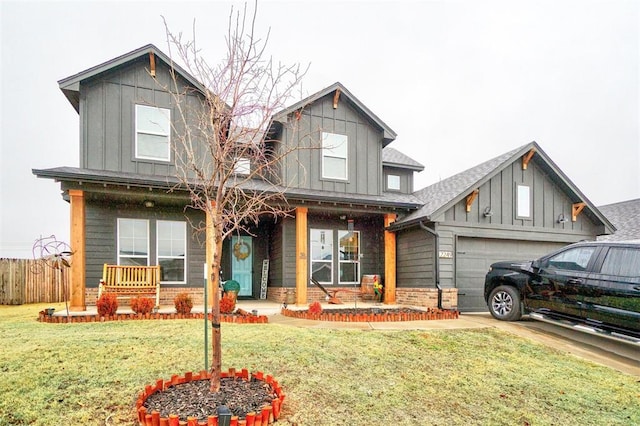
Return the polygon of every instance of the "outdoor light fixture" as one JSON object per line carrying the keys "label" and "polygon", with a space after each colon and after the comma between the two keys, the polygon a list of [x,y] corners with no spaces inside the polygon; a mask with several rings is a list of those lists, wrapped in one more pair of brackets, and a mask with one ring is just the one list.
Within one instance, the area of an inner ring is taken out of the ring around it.
{"label": "outdoor light fixture", "polygon": [[560,223],[567,223],[569,221],[565,216],[564,214],[560,214],[558,217],[557,222]]}
{"label": "outdoor light fixture", "polygon": [[490,206],[487,206],[484,211],[483,214],[484,217],[489,217],[493,215],[493,213]]}
{"label": "outdoor light fixture", "polygon": [[155,202],[151,200],[145,200],[143,203],[145,207],[149,208],[153,208],[155,206]]}

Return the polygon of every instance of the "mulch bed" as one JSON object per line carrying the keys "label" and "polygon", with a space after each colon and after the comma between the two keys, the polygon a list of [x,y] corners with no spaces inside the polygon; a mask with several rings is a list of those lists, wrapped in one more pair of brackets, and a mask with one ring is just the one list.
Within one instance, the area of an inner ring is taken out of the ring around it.
{"label": "mulch bed", "polygon": [[222,378],[220,392],[215,393],[209,392],[210,380],[199,380],[168,387],[163,391],[155,393],[149,396],[144,404],[148,412],[158,411],[161,417],[167,417],[171,414],[179,415],[180,420],[186,421],[188,417],[197,417],[199,421],[206,421],[209,415],[217,415],[218,407],[224,405],[236,416],[240,418],[245,418],[247,414],[260,412],[263,406],[270,405],[277,396],[271,386],[267,383],[254,378],[247,381],[237,378]]}
{"label": "mulch bed", "polygon": [[423,310],[410,308],[382,308],[372,307],[370,308],[353,308],[323,309],[321,313],[312,313],[307,310],[291,310],[284,307],[281,312],[284,316],[305,319],[327,321],[366,322],[407,321],[426,320],[455,319],[459,318],[459,311],[434,308],[428,308]]}

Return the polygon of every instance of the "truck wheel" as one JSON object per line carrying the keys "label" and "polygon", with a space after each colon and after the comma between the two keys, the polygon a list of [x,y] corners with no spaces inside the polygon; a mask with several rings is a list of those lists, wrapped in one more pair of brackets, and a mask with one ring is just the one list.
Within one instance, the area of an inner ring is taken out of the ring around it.
{"label": "truck wheel", "polygon": [[510,321],[518,321],[521,317],[520,294],[514,287],[502,285],[494,289],[490,294],[488,306],[490,312],[493,317],[499,320]]}

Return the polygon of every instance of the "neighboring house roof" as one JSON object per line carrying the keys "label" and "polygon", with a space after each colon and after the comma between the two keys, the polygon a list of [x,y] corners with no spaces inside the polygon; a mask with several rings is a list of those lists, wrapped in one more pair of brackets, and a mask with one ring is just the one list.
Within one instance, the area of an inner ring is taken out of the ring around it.
{"label": "neighboring house roof", "polygon": [[597,207],[613,224],[617,229],[613,235],[598,236],[598,240],[636,240],[640,239],[640,199],[631,200]]}
{"label": "neighboring house roof", "polygon": [[69,77],[59,80],[58,83],[60,88],[74,108],[79,112],[79,97],[80,83],[85,80],[107,71],[135,60],[143,56],[148,56],[151,52],[158,58],[174,69],[179,75],[185,79],[202,93],[206,93],[206,88],[198,81],[186,71],[178,65],[169,57],[152,44],[148,44],[132,51],[78,73]]}
{"label": "neighboring house roof", "polygon": [[395,139],[397,135],[394,131],[344,87],[341,83],[337,82],[330,86],[288,107],[274,115],[274,121],[285,122],[288,115],[294,112],[304,108],[308,105],[326,96],[339,90],[340,92],[339,96],[341,101],[345,97],[358,111],[365,115],[383,131],[384,145],[385,146]]}
{"label": "neighboring house roof", "polygon": [[[372,195],[356,194],[294,188],[283,188],[258,179],[252,179],[242,183],[242,187],[247,190],[263,191],[268,192],[284,191],[287,199],[303,201],[344,203],[415,210],[422,204],[420,200],[411,194],[387,193],[380,195]],[[72,167],[58,167],[47,169],[33,169],[31,173],[42,178],[48,178],[65,181],[111,185],[121,185],[129,187],[142,187],[169,190],[180,186],[180,182],[176,176],[159,176],[122,172],[84,169]]]}
{"label": "neighboring house roof", "polygon": [[420,163],[414,160],[408,156],[400,152],[393,148],[386,146],[382,151],[382,156],[383,166],[395,167],[400,168],[409,169],[415,171],[420,171],[424,170],[424,166]]}
{"label": "neighboring house roof", "polygon": [[567,193],[574,202],[585,202],[588,211],[612,232],[616,229],[607,219],[582,193],[539,146],[536,142],[531,142],[455,175],[417,191],[413,194],[423,202],[423,207],[394,223],[393,227],[400,228],[416,224],[425,221],[435,221],[449,209],[465,197],[473,190],[479,187],[514,162],[533,149],[535,150],[535,158],[542,160],[537,163],[557,185]]}

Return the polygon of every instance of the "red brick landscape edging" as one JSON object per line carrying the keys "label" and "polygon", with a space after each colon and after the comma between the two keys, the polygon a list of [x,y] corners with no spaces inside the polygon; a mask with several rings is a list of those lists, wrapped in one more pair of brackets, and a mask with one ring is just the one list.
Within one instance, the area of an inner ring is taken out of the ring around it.
{"label": "red brick landscape edging", "polygon": [[432,308],[423,311],[407,312],[386,312],[382,307],[379,313],[328,313],[324,312],[317,314],[311,313],[307,310],[292,310],[284,308],[281,311],[282,315],[295,318],[302,319],[329,321],[358,322],[380,322],[403,321],[430,320],[455,319],[459,318],[459,312],[455,310],[448,310]]}
{"label": "red brick landscape edging", "polygon": [[[59,315],[53,316],[48,315],[45,310],[39,312],[38,321],[48,323],[65,323],[98,322],[113,321],[136,320],[159,319],[163,320],[176,319],[204,319],[204,313],[191,313],[187,314],[167,313],[162,313],[138,314],[134,313],[118,314],[111,316],[101,317],[97,314],[93,315],[72,315],[68,317]],[[250,323],[268,323],[268,317],[264,315],[253,315],[241,309],[237,309],[235,314],[220,314],[220,322],[245,324]],[[212,320],[212,314],[208,313],[209,320]]]}
{"label": "red brick landscape edging", "polygon": [[[171,413],[168,418],[161,418],[157,410],[149,414],[143,405],[148,397],[157,392],[162,391],[171,386],[198,380],[209,380],[211,376],[208,371],[202,371],[194,376],[192,372],[186,372],[184,376],[173,375],[170,380],[157,380],[155,386],[147,385],[136,401],[136,409],[139,426],[218,426],[218,416],[214,415],[209,416],[206,422],[200,422],[194,417],[189,417],[186,422],[180,421],[177,415]],[[270,385],[277,397],[271,404],[263,407],[259,413],[248,413],[244,419],[240,419],[236,416],[232,416],[230,426],[265,426],[274,422],[279,418],[285,395],[278,383],[272,376],[259,372],[249,374],[248,369],[237,370],[231,367],[228,372],[221,372],[221,378],[234,377],[244,380],[252,378],[263,381]]]}

